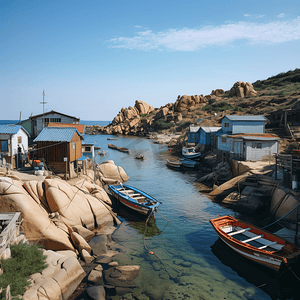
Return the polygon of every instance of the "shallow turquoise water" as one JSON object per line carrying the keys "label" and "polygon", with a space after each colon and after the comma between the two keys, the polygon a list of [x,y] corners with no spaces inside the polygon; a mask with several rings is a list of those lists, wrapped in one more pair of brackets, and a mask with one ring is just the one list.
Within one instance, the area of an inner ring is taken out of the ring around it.
{"label": "shallow turquoise water", "polygon": [[[169,154],[166,145],[153,144],[151,140],[140,138],[123,137],[112,141],[107,140],[108,135],[85,136],[85,142],[96,142],[107,154],[103,157],[96,155],[96,163],[111,159],[119,166],[122,166],[131,179],[126,183],[134,186],[150,194],[163,203],[159,208],[159,212],[166,218],[174,222],[168,222],[157,213],[155,222],[151,222],[147,229],[144,241],[145,223],[134,221],[124,213],[120,212],[120,218],[123,222],[114,234],[114,238],[120,246],[122,253],[116,257],[121,264],[141,264],[139,283],[143,292],[151,299],[295,299],[289,285],[276,279],[276,275],[250,262],[234,253],[221,242],[209,222],[210,219],[222,215],[230,214],[240,217],[231,210],[223,207],[200,194],[193,184],[196,174],[189,172],[184,173],[168,169],[165,164],[166,158]],[[107,148],[108,143],[130,148],[130,155]],[[145,157],[143,161],[134,159],[134,153],[142,152]],[[156,254],[151,256],[146,248]],[[268,283],[261,288],[256,287]]]}

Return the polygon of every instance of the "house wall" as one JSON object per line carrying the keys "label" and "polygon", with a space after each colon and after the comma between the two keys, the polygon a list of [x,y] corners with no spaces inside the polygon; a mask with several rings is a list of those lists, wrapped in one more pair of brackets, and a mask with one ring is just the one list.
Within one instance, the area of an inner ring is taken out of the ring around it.
{"label": "house wall", "polygon": [[238,159],[244,159],[243,146],[243,140],[234,139],[230,139],[230,153],[234,155],[232,156]]}
{"label": "house wall", "polygon": [[76,160],[82,157],[82,142],[79,135],[78,135],[76,131],[71,141],[68,146],[69,148],[69,156],[68,158],[71,162]]}
{"label": "house wall", "polygon": [[218,136],[218,150],[226,151],[230,151],[230,140],[227,136],[226,138],[226,142],[222,142],[222,136]]}
{"label": "house wall", "polygon": [[[222,129],[224,133],[228,133],[231,132],[232,134],[241,133],[265,133],[265,122],[263,121],[232,121],[230,120],[226,117],[224,117],[222,121]],[[229,127],[225,127],[225,123],[229,123]]]}
{"label": "house wall", "polygon": [[[245,159],[248,160],[259,160],[266,159],[268,158],[271,153],[271,155],[274,153],[278,153],[278,146],[279,142],[277,141],[249,141],[245,142]],[[260,143],[262,144],[262,148],[253,147],[253,143]]]}
{"label": "house wall", "polygon": [[[61,122],[59,123],[65,123],[74,124],[79,122],[76,122],[76,119],[69,117],[56,113],[52,113],[50,114],[45,115],[45,119],[49,119],[50,122],[54,122],[53,120],[51,121],[51,119],[61,119]],[[36,125],[33,126],[33,131],[32,133],[34,136],[35,137],[42,131],[43,127],[43,118],[42,116],[35,119],[36,121]],[[47,125],[47,123],[45,123],[45,128]]]}
{"label": "house wall", "polygon": [[24,148],[21,145],[22,153],[29,151],[28,150],[28,135],[21,129],[20,129],[17,134],[12,135],[6,134],[0,134],[0,140],[7,140],[8,142],[8,152],[3,154],[8,156],[12,156],[16,154],[17,154],[18,144],[18,138],[21,137],[22,143],[20,144],[23,144]]}
{"label": "house wall", "polygon": [[0,134],[0,140],[7,140],[8,142],[8,152],[2,152],[5,156],[9,156],[13,155],[10,153],[12,153],[11,148],[11,135],[7,134]]}
{"label": "house wall", "polygon": [[29,134],[31,131],[31,123],[30,119],[28,119],[26,120],[21,122],[20,124]]}
{"label": "house wall", "polygon": [[[28,135],[21,129],[20,129],[17,134],[13,135],[12,138],[12,145],[13,155],[16,154],[17,154],[18,144],[19,146],[18,139],[20,137],[21,137],[21,141],[20,145],[23,153],[28,151]],[[23,144],[23,148],[22,146]]]}
{"label": "house wall", "polygon": [[190,143],[195,143],[195,144],[199,143],[200,137],[200,136],[199,132],[188,132],[188,138],[187,142]]}

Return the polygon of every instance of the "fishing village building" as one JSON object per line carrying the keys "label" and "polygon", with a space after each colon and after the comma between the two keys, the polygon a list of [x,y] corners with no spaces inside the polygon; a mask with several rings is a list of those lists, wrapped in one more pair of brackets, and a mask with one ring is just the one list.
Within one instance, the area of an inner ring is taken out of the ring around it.
{"label": "fishing village building", "polygon": [[45,127],[33,142],[37,142],[37,157],[46,163],[47,167],[51,169],[55,173],[62,173],[69,174],[70,178],[76,176],[75,170],[78,170],[78,160],[82,158],[82,142],[83,138],[80,134],[76,128],[68,127],[64,128],[56,127]]}
{"label": "fishing village building", "polygon": [[1,156],[0,158],[3,163],[3,157],[6,161],[6,163],[11,164],[12,168],[18,167],[18,163],[17,154],[24,155],[28,152],[28,145],[29,133],[20,125],[0,125],[0,152]]}
{"label": "fishing village building", "polygon": [[75,124],[79,124],[80,119],[75,117],[60,113],[53,110],[52,111],[37,115],[29,117],[29,118],[31,122],[31,135],[33,139],[38,136],[43,129],[49,125],[49,123],[60,123]]}

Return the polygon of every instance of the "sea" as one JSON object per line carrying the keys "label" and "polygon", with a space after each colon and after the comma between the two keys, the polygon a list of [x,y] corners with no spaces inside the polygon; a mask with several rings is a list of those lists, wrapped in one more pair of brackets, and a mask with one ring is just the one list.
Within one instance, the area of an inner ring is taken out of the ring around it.
{"label": "sea", "polygon": [[[140,272],[137,283],[144,295],[151,299],[203,299],[207,300],[244,299],[299,299],[299,280],[290,272],[286,272],[282,276],[262,266],[256,264],[237,254],[226,246],[218,237],[210,223],[210,219],[229,214],[247,221],[254,223],[258,221],[253,216],[237,213],[233,210],[223,207],[198,191],[195,183],[201,171],[177,171],[167,168],[165,160],[171,156],[166,145],[154,144],[153,140],[139,137],[131,137],[119,136],[117,140],[106,140],[113,135],[85,135],[85,141],[94,143],[106,152],[106,156],[100,156],[96,153],[96,162],[101,163],[107,160],[113,160],[115,164],[122,167],[130,178],[126,184],[136,187],[153,196],[162,203],[158,209],[155,220],[151,220],[148,226],[129,212],[119,207],[118,215],[122,223],[113,234],[113,240],[118,243],[120,252],[114,259],[118,261],[120,265],[141,265]],[[126,147],[130,149],[129,154],[108,148],[108,142],[120,147]],[[146,159],[138,160],[133,157],[138,153],[142,153]]]}

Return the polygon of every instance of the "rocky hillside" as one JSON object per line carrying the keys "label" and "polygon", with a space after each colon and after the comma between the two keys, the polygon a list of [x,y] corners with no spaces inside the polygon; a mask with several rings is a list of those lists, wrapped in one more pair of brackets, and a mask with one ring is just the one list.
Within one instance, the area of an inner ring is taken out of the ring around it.
{"label": "rocky hillside", "polygon": [[159,108],[155,108],[145,102],[137,100],[134,107],[123,108],[110,124],[102,127],[98,126],[92,126],[87,128],[88,134],[97,134],[102,133],[107,134],[146,135],[152,132],[165,133],[180,132],[187,131],[189,124],[198,124],[204,126],[213,126],[219,125],[223,116],[227,114],[252,115],[263,114],[269,119],[272,112],[287,109],[291,109],[300,108],[300,69],[295,69],[294,71],[290,71],[276,75],[265,80],[259,80],[253,83],[237,81],[228,92],[221,89],[213,90],[210,95],[187,95],[179,96],[174,99],[174,103],[169,103]]}

